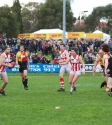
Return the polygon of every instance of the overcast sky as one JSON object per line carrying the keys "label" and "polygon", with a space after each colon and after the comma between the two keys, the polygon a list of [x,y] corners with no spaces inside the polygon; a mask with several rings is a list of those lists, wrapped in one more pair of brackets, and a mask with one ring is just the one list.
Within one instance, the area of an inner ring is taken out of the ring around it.
{"label": "overcast sky", "polygon": [[[91,13],[93,9],[94,8],[98,6],[104,6],[108,4],[112,3],[112,0],[72,0],[75,2],[72,2],[72,10],[74,14],[75,17],[78,17],[80,12],[83,11],[88,11],[87,14],[87,15]],[[12,6],[13,2],[13,0],[0,0],[0,6],[3,6],[5,4],[9,4],[7,5]],[[19,0],[21,4],[22,3],[35,2],[43,2],[46,0]]]}

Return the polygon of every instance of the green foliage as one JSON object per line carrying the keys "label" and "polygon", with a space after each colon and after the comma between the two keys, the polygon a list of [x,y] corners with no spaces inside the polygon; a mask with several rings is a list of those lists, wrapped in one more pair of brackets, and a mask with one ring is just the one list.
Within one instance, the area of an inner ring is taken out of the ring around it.
{"label": "green foliage", "polygon": [[17,22],[18,26],[17,27],[19,31],[19,33],[23,33],[23,27],[21,13],[21,8],[22,8],[20,4],[19,0],[14,0],[13,2],[12,11],[16,16],[16,18],[15,18]]}
{"label": "green foliage", "polygon": [[[46,0],[45,4],[42,6],[41,7],[37,14],[38,21],[37,28],[40,29],[45,29],[49,28],[47,29],[56,28],[61,28],[62,30],[63,14],[63,1],[61,0]],[[67,0],[66,3],[66,27],[67,31],[71,31],[71,30],[73,26],[73,24],[75,21],[73,17],[73,13],[72,13],[70,4],[70,0]]]}
{"label": "green foliage", "polygon": [[38,12],[39,8],[44,4],[40,4],[36,2],[29,2],[27,5],[26,3],[22,9],[22,15],[23,27],[24,25],[23,29],[24,33],[30,33],[36,31],[37,29],[36,24],[37,26],[38,19],[37,21],[37,16],[36,16]]}
{"label": "green foliage", "polygon": [[2,7],[0,7],[0,18],[1,16],[0,21],[0,25],[1,23],[0,30],[0,34],[2,34],[6,33],[6,37],[17,37],[17,34],[22,33],[23,33],[23,28],[21,14],[21,6],[19,2],[19,0],[14,0],[13,5],[14,6],[10,7],[6,5]]}
{"label": "green foliage", "polygon": [[2,34],[6,33],[6,37],[16,37],[16,36],[18,32],[17,27],[17,23],[15,19],[16,17],[14,13],[12,13],[11,8],[6,5],[7,6],[0,7],[0,25],[1,23],[0,28],[0,34]]}
{"label": "green foliage", "polygon": [[[60,86],[58,73],[32,73],[28,74],[29,76],[29,90],[27,91],[23,89],[23,86],[21,82],[20,74],[16,73],[12,74],[8,74],[9,76],[9,83],[5,89],[7,96],[5,97],[1,95],[0,96],[0,121],[1,125],[111,125],[112,123],[111,113],[112,109],[112,97],[109,97],[106,92],[104,88],[100,89],[100,84],[103,80],[103,77],[102,79],[98,73],[93,80],[93,78],[91,73],[87,73],[85,76],[81,76],[78,80],[76,84],[77,86],[77,91],[70,95],[69,90],[70,90],[70,86],[68,83],[68,76],[66,73],[64,77],[65,79],[65,92],[57,92],[57,90]],[[56,111],[55,107],[60,105],[61,109]]]}
{"label": "green foliage", "polygon": [[[101,30],[107,33],[109,33],[110,30],[112,33],[112,26],[110,22],[111,20],[109,19],[112,19],[112,4],[110,4],[106,6],[102,6],[95,8],[94,8],[93,12],[87,17],[85,21],[85,24],[86,28],[85,26],[86,31],[90,32],[88,31],[94,31],[96,27],[102,28],[101,29]],[[103,28],[99,27],[100,19],[103,18],[104,18],[108,21],[107,28]]]}
{"label": "green foliage", "polygon": [[[0,24],[1,22],[0,29],[0,34],[2,34],[6,33],[6,37],[17,37],[17,34],[22,33],[30,33],[42,28],[61,28],[62,30],[63,14],[63,4],[62,0],[55,1],[51,0],[47,0],[45,3],[45,4],[40,3],[40,4],[36,2],[30,2],[22,7],[21,6],[19,0],[15,0],[13,1],[13,5],[11,8],[7,6],[0,7]],[[66,4],[66,14],[67,12],[66,18],[67,16],[66,26],[68,31],[71,31],[73,27],[73,23],[74,23],[76,19],[73,17],[73,13],[72,13],[70,5],[72,0],[67,0]]]}

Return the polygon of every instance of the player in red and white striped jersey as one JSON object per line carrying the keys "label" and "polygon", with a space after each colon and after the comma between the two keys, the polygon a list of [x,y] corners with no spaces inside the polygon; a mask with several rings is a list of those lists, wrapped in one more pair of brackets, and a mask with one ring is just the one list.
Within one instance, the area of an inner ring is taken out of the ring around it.
{"label": "player in red and white striped jersey", "polygon": [[71,48],[71,55],[70,59],[71,69],[69,77],[69,82],[71,85],[70,93],[72,94],[72,93],[75,89],[75,84],[81,74],[81,69],[80,64],[82,64],[82,71],[84,75],[85,73],[85,66],[83,60],[82,62],[82,57],[77,54],[78,50],[78,48]]}
{"label": "player in red and white striped jersey", "polygon": [[5,95],[5,94],[4,90],[6,86],[8,83],[8,77],[6,71],[6,67],[10,67],[11,69],[12,65],[10,63],[9,65],[10,59],[10,48],[6,46],[5,48],[4,46],[4,51],[1,55],[0,58],[1,62],[0,67],[0,76],[2,77],[3,83],[0,90],[0,94]]}
{"label": "player in red and white striped jersey", "polygon": [[58,90],[56,91],[62,92],[60,91],[64,92],[65,91],[64,86],[64,77],[63,77],[66,70],[68,73],[69,74],[71,67],[70,68],[69,58],[69,54],[67,50],[65,48],[65,44],[60,44],[60,51],[59,64],[61,68],[60,67],[59,77],[60,75],[60,80],[61,88]]}

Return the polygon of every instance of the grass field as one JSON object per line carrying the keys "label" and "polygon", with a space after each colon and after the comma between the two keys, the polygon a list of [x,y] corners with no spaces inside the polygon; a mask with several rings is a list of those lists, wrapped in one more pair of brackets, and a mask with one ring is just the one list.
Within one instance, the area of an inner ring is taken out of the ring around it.
{"label": "grass field", "polygon": [[[17,74],[9,74],[9,83],[5,90],[7,95],[8,96],[4,96],[0,95],[0,125],[112,125],[112,98],[107,95],[104,88],[100,90],[100,83],[104,80],[98,74],[93,78],[91,75],[91,73],[87,73],[85,76],[81,76],[79,80],[77,82],[77,91],[70,95],[69,90],[70,90],[70,86],[68,83],[68,78],[66,73],[65,78],[65,92],[57,92],[57,89],[61,88],[58,79],[58,74],[44,73],[37,73],[29,74],[29,90],[24,90],[21,81],[20,76],[17,72]],[[61,109],[56,111],[55,107],[60,105]],[[2,80],[1,83],[2,85]]]}

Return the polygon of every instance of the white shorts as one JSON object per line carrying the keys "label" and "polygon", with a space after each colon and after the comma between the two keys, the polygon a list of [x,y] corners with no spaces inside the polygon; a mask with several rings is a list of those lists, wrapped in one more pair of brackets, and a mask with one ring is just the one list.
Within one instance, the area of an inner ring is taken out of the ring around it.
{"label": "white shorts", "polygon": [[6,70],[5,72],[0,72],[0,76],[7,76]]}
{"label": "white shorts", "polygon": [[76,75],[74,74],[81,75],[81,70],[76,71],[72,71],[71,69],[70,74]]}
{"label": "white shorts", "polygon": [[71,69],[71,65],[69,64],[65,64],[67,65],[62,65],[60,69],[60,70],[63,69],[65,69],[68,73]]}
{"label": "white shorts", "polygon": [[100,65],[99,63],[96,67],[96,70],[103,72],[103,70],[101,66]]}

